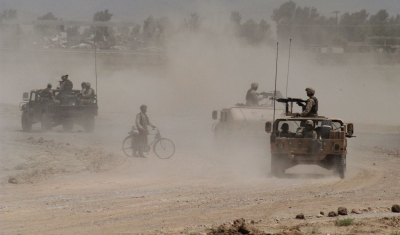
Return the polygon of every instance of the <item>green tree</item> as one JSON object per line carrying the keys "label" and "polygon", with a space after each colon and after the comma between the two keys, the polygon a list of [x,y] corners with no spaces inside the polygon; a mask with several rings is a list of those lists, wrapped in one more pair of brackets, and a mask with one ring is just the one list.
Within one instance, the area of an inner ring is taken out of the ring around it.
{"label": "green tree", "polygon": [[367,13],[365,9],[361,10],[362,11],[351,13],[351,14],[347,12],[345,13],[341,16],[339,25],[341,26],[341,31],[342,35],[346,38],[347,41],[356,42],[360,42],[365,41],[365,38],[368,33],[369,27],[367,26],[368,22],[369,13]]}
{"label": "green tree", "polygon": [[369,22],[371,26],[371,36],[388,36],[388,31],[387,33],[386,26],[388,25],[389,21],[389,15],[386,10],[379,10],[375,15],[371,15]]}

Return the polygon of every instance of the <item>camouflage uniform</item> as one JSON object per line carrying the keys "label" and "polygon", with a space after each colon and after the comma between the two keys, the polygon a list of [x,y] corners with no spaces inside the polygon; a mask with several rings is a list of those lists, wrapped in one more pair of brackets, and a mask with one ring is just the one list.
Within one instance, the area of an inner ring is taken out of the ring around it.
{"label": "camouflage uniform", "polygon": [[80,105],[86,104],[90,104],[94,102],[95,97],[95,93],[93,89],[90,86],[92,85],[89,83],[85,83],[86,87],[83,91],[82,94],[80,102]]}
{"label": "camouflage uniform", "polygon": [[72,92],[73,87],[73,83],[68,79],[68,75],[64,75],[63,77],[62,75],[62,80],[60,84],[60,90],[58,96],[61,96],[67,94],[71,94]]}
{"label": "camouflage uniform", "polygon": [[[302,138],[306,138],[317,139],[317,135],[316,131],[313,130],[313,128],[307,129],[307,127],[301,127],[296,133],[296,137]],[[307,120],[305,126],[309,125],[313,126],[313,122],[311,120]]]}
{"label": "camouflage uniform", "polygon": [[318,101],[316,97],[314,96],[315,92],[316,91],[312,88],[307,88],[306,90],[308,95],[310,95],[308,100],[307,101],[306,106],[304,110],[300,115],[300,116],[305,117],[314,117],[318,116]]}
{"label": "camouflage uniform", "polygon": [[252,82],[251,87],[247,92],[246,97],[246,106],[259,106],[259,100],[260,102],[263,98],[263,97],[258,95],[256,91],[258,87],[258,83],[253,83]]}
{"label": "camouflage uniform", "polygon": [[59,103],[59,101],[55,99],[54,94],[54,93],[51,88],[51,84],[48,84],[47,88],[44,89],[39,93],[41,98],[44,100],[48,101],[52,103]]}

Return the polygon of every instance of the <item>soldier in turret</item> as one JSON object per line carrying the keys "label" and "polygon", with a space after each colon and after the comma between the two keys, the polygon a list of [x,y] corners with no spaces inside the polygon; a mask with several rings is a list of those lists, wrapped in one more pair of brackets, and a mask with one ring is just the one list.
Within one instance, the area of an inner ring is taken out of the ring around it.
{"label": "soldier in turret", "polygon": [[68,79],[68,75],[64,75],[61,77],[62,81],[60,81],[60,88],[59,92],[57,96],[59,97],[67,94],[71,94],[72,93],[73,83]]}
{"label": "soldier in turret", "polygon": [[[314,96],[315,94],[315,89],[309,87],[304,90],[307,92],[307,95],[309,98],[306,103],[305,108],[302,113],[297,113],[296,116],[299,117],[317,117],[318,115],[318,99]],[[300,105],[302,104],[297,103]],[[302,106],[304,106],[303,104]]]}
{"label": "soldier in turret", "polygon": [[247,92],[246,97],[246,106],[259,106],[259,101],[260,101],[265,98],[263,95],[261,95],[257,94],[258,85],[260,84],[256,83],[253,83],[252,82],[251,87]]}

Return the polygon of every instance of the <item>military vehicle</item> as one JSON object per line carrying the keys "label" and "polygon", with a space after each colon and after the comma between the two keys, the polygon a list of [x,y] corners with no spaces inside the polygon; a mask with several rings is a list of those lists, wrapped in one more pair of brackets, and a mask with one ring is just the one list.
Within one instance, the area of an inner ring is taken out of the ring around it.
{"label": "military vehicle", "polygon": [[[55,103],[47,97],[41,97],[41,90],[39,89],[29,92],[23,92],[23,102],[21,102],[19,107],[22,112],[21,120],[23,131],[32,131],[32,125],[41,122],[41,131],[47,131],[59,125],[62,125],[65,131],[72,131],[75,124],[83,126],[85,132],[93,132],[95,127],[95,121],[94,117],[98,115],[97,97],[95,97],[94,102],[89,104],[79,105],[79,101],[81,94],[79,90],[73,90],[71,94],[65,95],[58,98],[61,103]],[[60,90],[54,89],[53,91],[56,96]]]}
{"label": "military vehicle", "polygon": [[[288,98],[286,99],[277,99],[278,102],[286,103],[286,116],[277,118],[274,123],[269,121],[265,123],[265,132],[271,133],[270,138],[271,164],[271,173],[277,177],[282,177],[287,169],[300,164],[317,165],[326,169],[331,170],[341,178],[345,178],[347,147],[347,138],[353,137],[354,127],[353,123],[345,123],[342,119],[336,118],[331,118],[322,116],[312,117],[297,117],[293,113],[293,102],[299,103],[304,101],[300,99],[294,99]],[[296,132],[300,129],[304,127],[307,120],[312,120],[314,130],[317,134],[317,139],[296,137]],[[288,132],[282,131],[282,124],[289,127]],[[292,105],[289,111],[289,103]]]}
{"label": "military vehicle", "polygon": [[[262,130],[266,121],[272,121],[274,113],[274,106],[273,102],[274,92],[263,92],[263,94],[266,98],[266,102],[261,104],[258,106],[248,106],[239,103],[232,107],[226,108],[219,111],[215,110],[212,113],[213,120],[220,119],[212,125],[212,129],[214,133],[215,140],[217,145],[224,144],[228,144],[235,140],[240,141],[246,141],[253,137],[257,138],[261,138],[265,137],[265,133]],[[284,106],[277,103],[276,108],[276,114],[279,116],[284,114]],[[276,94],[278,98],[282,97],[281,93],[278,90]]]}

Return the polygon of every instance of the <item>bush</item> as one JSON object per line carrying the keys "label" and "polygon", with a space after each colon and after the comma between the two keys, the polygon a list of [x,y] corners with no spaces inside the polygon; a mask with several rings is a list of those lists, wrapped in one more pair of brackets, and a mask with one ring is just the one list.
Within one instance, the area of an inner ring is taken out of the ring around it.
{"label": "bush", "polygon": [[337,225],[335,226],[348,226],[353,224],[354,220],[355,219],[349,218],[345,218],[347,219],[337,220],[335,224]]}

